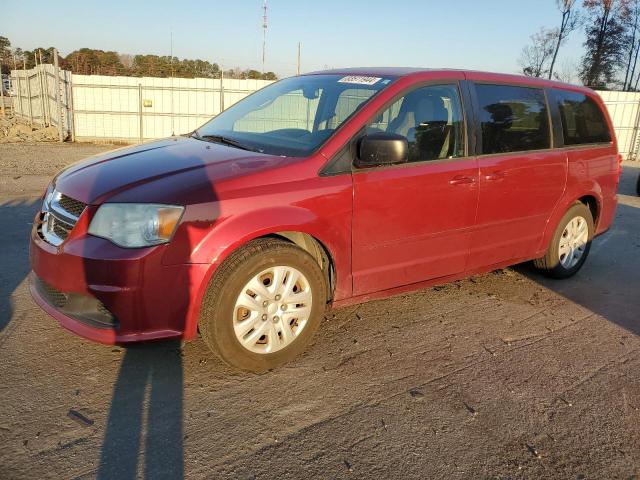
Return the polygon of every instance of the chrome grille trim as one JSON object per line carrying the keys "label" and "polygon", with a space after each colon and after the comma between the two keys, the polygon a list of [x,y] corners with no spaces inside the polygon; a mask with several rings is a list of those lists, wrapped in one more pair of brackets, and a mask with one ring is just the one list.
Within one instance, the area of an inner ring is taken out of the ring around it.
{"label": "chrome grille trim", "polygon": [[86,204],[65,195],[60,192],[54,190],[51,194],[46,197],[43,204],[40,224],[38,228],[38,232],[41,238],[52,245],[57,246],[64,242],[74,227],[85,208]]}

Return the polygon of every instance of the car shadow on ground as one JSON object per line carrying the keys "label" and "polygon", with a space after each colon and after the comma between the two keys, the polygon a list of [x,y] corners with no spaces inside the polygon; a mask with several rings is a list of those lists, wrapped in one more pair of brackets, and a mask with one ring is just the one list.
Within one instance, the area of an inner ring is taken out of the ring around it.
{"label": "car shadow on ground", "polygon": [[138,463],[144,444],[144,466],[143,473],[146,478],[183,478],[183,374],[180,341],[171,341],[137,345],[127,348],[124,356],[113,392],[97,477],[101,479],[117,479],[139,478]]}
{"label": "car shadow on ground", "polygon": [[556,280],[547,278],[535,271],[530,263],[517,266],[515,270],[555,292],[635,334],[640,336],[640,198],[637,197],[636,188],[637,177],[640,169],[624,166],[619,189],[619,201],[615,218],[609,231],[595,239],[592,243],[588,259],[581,270],[572,278],[564,280]]}
{"label": "car shadow on ground", "polygon": [[35,215],[41,203],[41,198],[33,199],[17,199],[0,201],[0,224],[11,227],[5,229],[5,233],[0,250],[0,264],[2,268],[0,272],[0,333],[8,326],[14,313],[14,302],[11,297],[14,292],[26,277],[30,269],[28,257],[29,243],[29,237]]}
{"label": "car shadow on ground", "polygon": [[[169,341],[132,345],[126,349],[113,390],[97,475],[99,479],[169,478],[174,479],[184,478],[183,429],[183,373],[182,352],[179,339]],[[190,199],[205,209],[199,217],[183,219],[180,230],[174,233],[171,249],[173,261],[188,263],[199,237],[196,232],[209,229],[213,220],[218,218],[218,199],[214,179],[202,157],[182,158],[183,164],[190,166],[183,171],[182,182],[191,186]],[[175,309],[185,315],[192,298],[191,285],[183,279],[166,278],[165,306],[168,310],[178,305],[186,311]],[[108,189],[113,188],[114,178],[109,177],[108,170],[99,170],[90,189],[89,198],[99,197]],[[100,279],[100,271],[93,267],[91,247],[85,245],[87,252],[84,256],[84,282],[87,286],[96,284],[95,278]],[[168,324],[154,324],[153,328],[179,331],[184,330],[184,325],[177,325],[180,316],[162,320]],[[162,163],[149,162],[147,174],[152,178],[154,170],[159,179],[164,173]],[[155,146],[151,143],[136,147],[143,159],[146,149],[153,151]],[[202,142],[203,151],[210,150],[209,144]],[[162,275],[163,270],[153,270],[153,275]],[[127,180],[117,179],[125,185]],[[142,262],[136,266],[142,269]]]}

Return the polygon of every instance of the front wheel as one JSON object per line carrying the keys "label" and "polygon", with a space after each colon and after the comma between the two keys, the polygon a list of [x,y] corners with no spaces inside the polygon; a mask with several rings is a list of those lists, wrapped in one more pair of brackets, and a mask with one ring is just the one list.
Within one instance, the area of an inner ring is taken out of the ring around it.
{"label": "front wheel", "polygon": [[199,323],[200,330],[203,340],[225,363],[244,370],[260,372],[275,368],[290,361],[305,350],[319,326],[326,307],[326,285],[322,270],[313,257],[296,245],[279,239],[266,238],[254,241],[235,252],[220,266],[209,286],[203,302]]}
{"label": "front wheel", "polygon": [[594,233],[594,223],[592,213],[584,203],[576,203],[567,211],[560,221],[545,256],[534,261],[534,266],[550,277],[562,279],[572,276],[583,266],[589,252]]}

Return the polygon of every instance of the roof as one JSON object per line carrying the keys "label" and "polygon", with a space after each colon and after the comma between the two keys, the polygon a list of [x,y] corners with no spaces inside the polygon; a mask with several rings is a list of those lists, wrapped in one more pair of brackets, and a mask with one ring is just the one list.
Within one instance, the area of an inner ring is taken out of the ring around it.
{"label": "roof", "polygon": [[404,77],[417,74],[432,73],[440,73],[447,72],[465,75],[467,79],[479,81],[509,82],[555,88],[567,88],[579,91],[592,91],[586,87],[540,78],[521,75],[458,69],[442,69],[426,68],[404,67],[354,67],[352,68],[342,68],[316,71],[307,73],[305,75],[333,74],[336,75],[357,75],[383,77]]}
{"label": "roof", "polygon": [[350,68],[345,68],[322,70],[306,73],[306,75],[329,74],[357,75],[378,76],[388,76],[397,77],[424,72],[431,71],[434,69],[404,67],[354,67]]}

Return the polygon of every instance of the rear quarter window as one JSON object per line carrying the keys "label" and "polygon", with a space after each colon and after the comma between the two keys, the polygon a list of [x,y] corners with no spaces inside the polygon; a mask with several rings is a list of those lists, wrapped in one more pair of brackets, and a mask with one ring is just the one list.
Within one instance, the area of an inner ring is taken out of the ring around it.
{"label": "rear quarter window", "polygon": [[607,143],[611,141],[611,135],[604,114],[596,102],[591,98],[584,94],[573,92],[558,90],[554,90],[554,96],[560,112],[564,141],[564,145],[573,145],[603,143]]}
{"label": "rear quarter window", "polygon": [[544,93],[541,89],[506,85],[496,85],[476,84],[476,92],[478,97],[480,121],[482,136],[482,154],[502,153],[545,149],[550,148],[550,136],[548,111]]}

